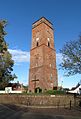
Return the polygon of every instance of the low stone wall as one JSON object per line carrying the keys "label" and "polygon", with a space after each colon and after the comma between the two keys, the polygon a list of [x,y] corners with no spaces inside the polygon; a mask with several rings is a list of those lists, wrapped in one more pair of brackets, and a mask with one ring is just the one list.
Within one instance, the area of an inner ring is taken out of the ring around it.
{"label": "low stone wall", "polygon": [[81,108],[81,95],[80,95],[76,96],[76,97],[74,101],[75,101],[74,104],[75,102],[75,106],[80,106]]}
{"label": "low stone wall", "polygon": [[34,96],[24,95],[20,95],[14,94],[16,95],[11,94],[7,94],[5,95],[0,95],[0,103],[16,104],[21,104],[29,106],[53,106],[60,107],[58,106],[63,107],[70,107],[70,102],[72,106],[73,104],[74,106],[74,97],[72,96],[66,95],[60,96],[62,95],[54,96],[55,95],[47,96],[43,95],[45,96]]}

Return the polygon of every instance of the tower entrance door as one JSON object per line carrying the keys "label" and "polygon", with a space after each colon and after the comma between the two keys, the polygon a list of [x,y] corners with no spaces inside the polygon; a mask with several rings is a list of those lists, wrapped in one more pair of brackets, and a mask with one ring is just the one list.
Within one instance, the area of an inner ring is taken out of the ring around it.
{"label": "tower entrance door", "polygon": [[39,87],[38,87],[36,88],[35,89],[35,93],[41,93],[42,91],[43,90]]}

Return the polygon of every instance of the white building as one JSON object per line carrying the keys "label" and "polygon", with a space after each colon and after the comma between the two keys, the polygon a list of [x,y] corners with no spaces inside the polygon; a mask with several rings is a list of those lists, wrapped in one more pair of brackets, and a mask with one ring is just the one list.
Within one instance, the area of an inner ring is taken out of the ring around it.
{"label": "white building", "polygon": [[81,85],[79,85],[76,89],[68,91],[68,93],[73,93],[81,95]]}

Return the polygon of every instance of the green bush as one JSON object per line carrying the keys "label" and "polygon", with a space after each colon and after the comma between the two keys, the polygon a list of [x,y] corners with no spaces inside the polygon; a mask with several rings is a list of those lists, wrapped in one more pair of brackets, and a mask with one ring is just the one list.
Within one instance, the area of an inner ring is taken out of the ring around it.
{"label": "green bush", "polygon": [[45,94],[57,95],[65,94],[65,91],[57,90],[49,90],[45,92],[47,93]]}

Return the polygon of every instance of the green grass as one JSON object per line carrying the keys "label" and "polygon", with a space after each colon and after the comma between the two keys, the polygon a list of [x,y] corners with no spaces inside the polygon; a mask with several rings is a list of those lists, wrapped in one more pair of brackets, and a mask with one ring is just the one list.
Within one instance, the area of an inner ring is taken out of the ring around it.
{"label": "green grass", "polygon": [[48,91],[41,93],[22,93],[25,95],[37,95],[35,96],[44,95],[65,95],[66,94],[65,91],[57,90],[48,90]]}

